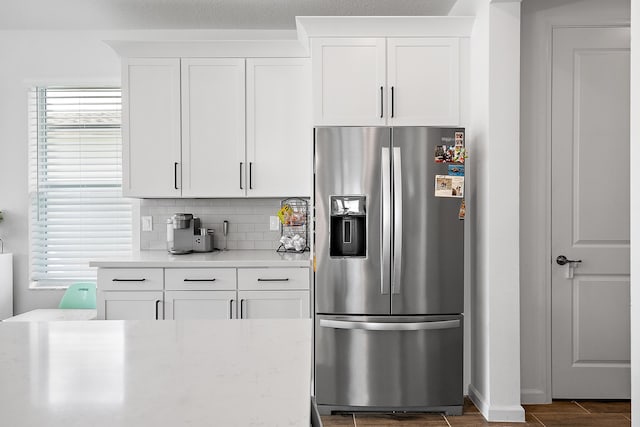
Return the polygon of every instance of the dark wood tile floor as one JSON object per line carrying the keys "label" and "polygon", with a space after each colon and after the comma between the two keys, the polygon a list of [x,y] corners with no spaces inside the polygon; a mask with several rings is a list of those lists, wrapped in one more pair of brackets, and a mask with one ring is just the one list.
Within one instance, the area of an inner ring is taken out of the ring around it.
{"label": "dark wood tile floor", "polygon": [[524,405],[526,416],[525,423],[487,422],[470,400],[465,398],[464,414],[460,416],[445,416],[441,414],[342,414],[321,417],[324,427],[384,427],[401,426],[416,427],[420,426],[429,427],[433,426],[448,427],[478,427],[487,426],[512,427],[631,427],[631,406],[630,401],[571,401],[559,400],[547,405]]}

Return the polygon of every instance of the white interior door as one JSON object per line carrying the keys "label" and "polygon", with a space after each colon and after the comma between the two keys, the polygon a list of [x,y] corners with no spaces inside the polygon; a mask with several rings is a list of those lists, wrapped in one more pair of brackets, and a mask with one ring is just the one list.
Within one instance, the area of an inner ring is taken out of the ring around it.
{"label": "white interior door", "polygon": [[[553,33],[552,86],[552,318],[552,389],[554,398],[630,398],[630,293],[629,144],[629,98],[630,66],[629,29],[622,27],[595,28],[554,28]],[[556,260],[560,255],[579,262],[559,265]]]}

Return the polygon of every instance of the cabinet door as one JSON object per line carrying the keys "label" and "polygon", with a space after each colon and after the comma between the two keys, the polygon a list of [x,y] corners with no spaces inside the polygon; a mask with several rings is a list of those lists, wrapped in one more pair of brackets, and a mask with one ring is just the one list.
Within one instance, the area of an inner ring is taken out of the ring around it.
{"label": "cabinet door", "polygon": [[310,69],[309,60],[304,58],[262,59],[247,59],[247,159],[249,163],[247,196],[255,197],[311,196],[311,157],[312,135],[310,81]]}
{"label": "cabinet door", "polygon": [[163,291],[98,291],[97,304],[98,319],[105,320],[148,320],[153,319],[158,320],[164,318],[163,299]]}
{"label": "cabinet door", "polygon": [[238,268],[238,289],[243,290],[310,290],[310,281],[309,268],[301,267],[274,268]]}
{"label": "cabinet door", "polygon": [[236,308],[236,291],[165,291],[166,319],[175,320],[230,319],[235,318]]}
{"label": "cabinet door", "polygon": [[309,295],[309,291],[238,291],[239,307],[241,319],[304,318],[310,318]]}
{"label": "cabinet door", "polygon": [[386,61],[385,54],[385,38],[328,38],[328,39],[312,39],[313,105],[314,125],[386,125],[386,110],[384,102]]}
{"label": "cabinet door", "polygon": [[122,116],[123,134],[123,195],[130,197],[179,197],[180,127],[180,59],[123,59],[123,112]]}
{"label": "cabinet door", "polygon": [[244,59],[182,59],[182,197],[243,197],[246,193],[245,126],[245,80]]}
{"label": "cabinet door", "polygon": [[142,291],[163,290],[163,268],[99,268],[97,272],[97,289],[103,291]]}
{"label": "cabinet door", "polygon": [[389,124],[396,126],[432,125],[437,126],[447,125],[452,126],[459,125],[459,43],[457,38],[388,38],[387,43],[388,62],[387,67]]}
{"label": "cabinet door", "polygon": [[236,268],[164,268],[165,286],[165,290],[199,291],[226,290],[236,290]]}

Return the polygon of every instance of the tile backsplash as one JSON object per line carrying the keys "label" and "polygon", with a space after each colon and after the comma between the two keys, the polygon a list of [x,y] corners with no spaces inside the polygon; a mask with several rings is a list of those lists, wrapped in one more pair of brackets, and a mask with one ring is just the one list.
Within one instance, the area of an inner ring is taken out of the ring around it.
{"label": "tile backsplash", "polygon": [[222,224],[225,219],[229,222],[227,241],[227,249],[276,249],[279,245],[280,231],[270,231],[269,222],[269,217],[276,215],[280,207],[280,199],[142,199],[140,203],[140,216],[151,216],[153,223],[153,231],[140,231],[140,249],[166,249],[166,220],[175,213],[190,213],[200,218],[202,227],[214,229],[214,248],[224,248],[224,238],[222,234]]}

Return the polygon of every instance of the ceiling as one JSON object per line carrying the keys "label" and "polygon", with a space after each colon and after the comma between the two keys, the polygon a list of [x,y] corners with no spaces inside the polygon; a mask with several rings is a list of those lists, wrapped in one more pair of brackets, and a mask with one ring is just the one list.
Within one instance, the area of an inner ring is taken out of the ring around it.
{"label": "ceiling", "polygon": [[295,29],[295,16],[326,16],[343,15],[347,16],[424,15],[448,15],[456,3],[468,0],[54,0],[0,0],[0,30],[72,30],[191,29]]}

